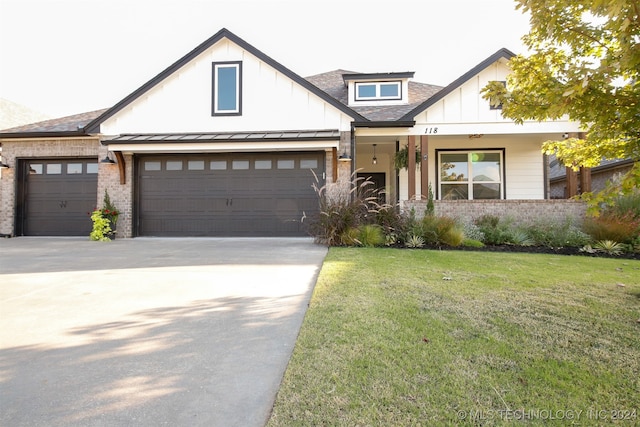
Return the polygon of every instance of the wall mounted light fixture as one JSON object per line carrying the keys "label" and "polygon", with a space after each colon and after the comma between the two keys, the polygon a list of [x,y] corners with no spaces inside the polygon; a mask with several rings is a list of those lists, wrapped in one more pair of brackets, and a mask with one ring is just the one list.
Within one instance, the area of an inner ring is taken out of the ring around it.
{"label": "wall mounted light fixture", "polygon": [[116,161],[115,161],[109,157],[109,152],[108,152],[104,159],[101,160],[100,163],[105,164],[116,164]]}
{"label": "wall mounted light fixture", "polygon": [[372,164],[376,165],[377,164],[376,149],[377,144],[373,144],[373,153]]}
{"label": "wall mounted light fixture", "polygon": [[1,156],[0,157],[0,169],[7,169],[11,167],[8,164],[4,163]]}
{"label": "wall mounted light fixture", "polygon": [[346,148],[340,156],[339,155],[338,161],[345,162],[351,161],[352,160],[350,156],[346,153]]}

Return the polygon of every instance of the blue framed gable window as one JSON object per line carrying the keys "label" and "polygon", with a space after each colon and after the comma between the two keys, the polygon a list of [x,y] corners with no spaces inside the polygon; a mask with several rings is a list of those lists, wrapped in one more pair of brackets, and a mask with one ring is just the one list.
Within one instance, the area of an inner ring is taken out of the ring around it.
{"label": "blue framed gable window", "polygon": [[212,115],[242,115],[242,62],[221,62],[219,63],[213,63]]}

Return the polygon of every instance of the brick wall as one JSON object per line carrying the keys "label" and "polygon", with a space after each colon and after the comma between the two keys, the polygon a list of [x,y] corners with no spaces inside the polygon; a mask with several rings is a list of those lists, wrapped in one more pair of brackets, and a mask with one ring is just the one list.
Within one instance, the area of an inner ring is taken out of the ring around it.
{"label": "brick wall", "polygon": [[[125,183],[121,185],[120,169],[118,164],[99,164],[99,170],[97,194],[98,198],[98,206],[102,207],[105,191],[108,191],[112,203],[120,212],[116,228],[117,232],[117,238],[128,238],[132,237],[133,185],[133,155],[124,155]],[[107,155],[107,147],[100,145],[99,154],[99,158],[102,159]],[[113,153],[109,153],[110,158],[117,160]]]}
{"label": "brick wall", "polygon": [[1,141],[3,161],[9,165],[10,169],[4,169],[0,178],[0,234],[14,235],[14,224],[16,192],[16,159],[29,158],[62,157],[98,157],[99,143],[98,138],[85,137],[83,138],[71,138],[29,139],[17,140],[5,139]]}
{"label": "brick wall", "polygon": [[[471,221],[483,215],[493,215],[503,218],[509,218],[518,223],[532,224],[538,219],[563,221],[567,218],[572,218],[579,222],[584,219],[586,211],[586,203],[573,200],[467,200],[445,201],[438,200],[434,202],[436,214]],[[417,216],[422,218],[426,209],[427,201],[404,201],[403,210],[407,212],[414,208]]]}

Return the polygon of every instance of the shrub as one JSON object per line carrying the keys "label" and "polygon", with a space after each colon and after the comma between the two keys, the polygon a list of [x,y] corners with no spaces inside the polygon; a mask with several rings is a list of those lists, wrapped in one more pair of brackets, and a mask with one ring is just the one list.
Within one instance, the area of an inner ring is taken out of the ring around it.
{"label": "shrub", "polygon": [[583,227],[586,233],[590,235],[595,240],[608,240],[625,243],[631,243],[640,233],[640,216],[635,217],[633,211],[629,211],[622,213],[615,210],[611,210],[604,212],[600,217],[591,217],[586,219]]}
{"label": "shrub", "polygon": [[400,212],[396,205],[386,204],[380,205],[376,202],[372,202],[371,214],[373,215],[373,222],[383,228],[384,234],[388,235],[395,234],[400,234],[404,231],[406,219]]}
{"label": "shrub", "polygon": [[463,230],[457,227],[452,228],[448,230],[439,238],[440,242],[444,244],[449,246],[456,247],[462,245],[464,238],[464,234]]}
{"label": "shrub", "polygon": [[620,255],[623,251],[623,245],[617,242],[609,240],[604,240],[596,242],[593,246],[593,249],[603,252],[610,255]]}
{"label": "shrub", "polygon": [[483,241],[485,244],[496,245],[511,243],[512,239],[511,226],[511,221],[502,220],[498,217],[493,215],[483,215],[475,220],[474,223],[478,228],[484,237]]}
{"label": "shrub", "polygon": [[366,224],[360,226],[357,231],[358,231],[357,237],[360,245],[367,247],[381,246],[385,244],[385,235],[381,226],[374,224]]}
{"label": "shrub", "polygon": [[468,247],[481,248],[485,246],[483,242],[482,244],[482,241],[466,238],[468,239],[464,239],[462,243],[463,246]]}
{"label": "shrub", "polygon": [[412,235],[410,236],[409,236],[405,243],[405,246],[411,248],[422,248],[425,243],[424,238],[418,235]]}
{"label": "shrub", "polygon": [[515,229],[511,232],[510,239],[510,243],[519,246],[534,246],[535,242],[529,235],[525,229]]}
{"label": "shrub", "polygon": [[606,212],[611,212],[615,214],[622,215],[629,214],[636,218],[640,218],[640,190],[637,190],[636,192],[618,197],[613,200],[613,206],[609,207]]}
{"label": "shrub", "polygon": [[327,185],[319,187],[317,177],[313,186],[319,201],[319,213],[309,219],[309,233],[315,238],[316,242],[334,246],[343,245],[342,237],[348,230],[373,221],[376,196],[372,181],[353,176],[348,192],[340,197],[332,198],[327,196]]}
{"label": "shrub", "polygon": [[111,225],[111,221],[103,215],[101,210],[95,210],[91,215],[91,219],[93,222],[93,227],[91,232],[89,236],[91,241],[108,241],[112,240],[107,236],[112,232]]}
{"label": "shrub", "polygon": [[465,222],[462,226],[464,235],[466,239],[474,240],[477,241],[482,242],[485,238],[484,234],[476,224],[472,222]]}
{"label": "shrub", "polygon": [[340,236],[340,241],[341,245],[348,246],[356,246],[360,244],[360,242],[358,239],[359,232],[358,228],[352,227],[343,232]]}
{"label": "shrub", "polygon": [[420,232],[426,243],[434,245],[440,245],[459,246],[462,242],[464,238],[464,234],[462,230],[458,225],[456,220],[452,218],[444,216],[426,215],[421,222]]}
{"label": "shrub", "polygon": [[574,221],[569,218],[563,221],[556,221],[538,220],[532,225],[528,226],[526,230],[536,245],[551,247],[581,247],[591,241],[590,237],[579,229],[574,223]]}

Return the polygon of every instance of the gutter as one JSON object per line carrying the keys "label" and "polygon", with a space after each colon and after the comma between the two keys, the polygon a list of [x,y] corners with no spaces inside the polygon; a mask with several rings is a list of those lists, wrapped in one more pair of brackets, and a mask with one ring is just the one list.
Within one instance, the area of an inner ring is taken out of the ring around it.
{"label": "gutter", "polygon": [[360,128],[401,128],[414,127],[416,122],[413,120],[410,121],[408,120],[406,121],[356,121],[352,122],[352,129],[359,127]]}

